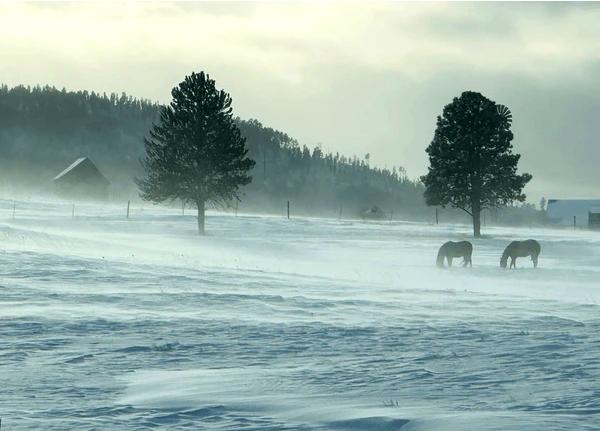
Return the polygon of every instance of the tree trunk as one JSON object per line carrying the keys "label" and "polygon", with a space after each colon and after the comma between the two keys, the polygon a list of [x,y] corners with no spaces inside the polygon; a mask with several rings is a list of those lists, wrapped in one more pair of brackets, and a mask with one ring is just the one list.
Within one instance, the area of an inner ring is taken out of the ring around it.
{"label": "tree trunk", "polygon": [[480,210],[473,210],[472,214],[473,224],[473,229],[474,237],[477,237],[475,238],[481,237],[481,214]]}
{"label": "tree trunk", "polygon": [[203,201],[199,201],[197,202],[198,214],[198,234],[201,235],[205,235],[205,202]]}

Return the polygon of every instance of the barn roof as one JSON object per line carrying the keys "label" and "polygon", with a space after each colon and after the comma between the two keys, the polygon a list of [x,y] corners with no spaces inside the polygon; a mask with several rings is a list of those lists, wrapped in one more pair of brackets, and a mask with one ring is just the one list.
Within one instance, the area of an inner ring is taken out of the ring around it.
{"label": "barn roof", "polygon": [[87,157],[83,157],[78,159],[65,169],[56,176],[52,181],[59,181],[72,175],[80,174],[84,174],[88,177],[94,177],[94,179],[103,183],[107,185],[110,184],[109,180],[101,173],[93,162]]}

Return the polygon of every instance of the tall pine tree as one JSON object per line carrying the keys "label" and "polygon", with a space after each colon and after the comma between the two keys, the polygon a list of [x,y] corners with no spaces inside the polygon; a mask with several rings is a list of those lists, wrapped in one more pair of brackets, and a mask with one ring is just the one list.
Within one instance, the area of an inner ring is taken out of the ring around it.
{"label": "tall pine tree", "polygon": [[517,174],[517,165],[521,155],[512,153],[512,143],[513,135],[511,131],[512,115],[506,106],[499,105],[476,92],[467,91],[444,108],[442,116],[438,116],[434,139],[426,150],[429,156],[430,166],[427,174],[421,178],[426,187],[425,196],[428,205],[451,206],[462,209],[472,217],[474,236],[480,237],[480,216],[484,209],[509,204],[515,201],[525,201],[525,195],[521,192],[531,178],[530,174]]}
{"label": "tall pine tree", "polygon": [[234,199],[239,199],[238,192],[240,186],[250,183],[251,178],[247,173],[256,163],[247,157],[245,141],[233,120],[230,95],[215,87],[215,81],[203,72],[185,76],[185,80],[172,90],[172,100],[170,104],[161,109],[160,120],[153,128],[144,140],[146,155],[143,164],[146,170],[146,177],[137,181],[143,199],[158,202],[178,199],[198,207],[198,226],[199,234],[205,234],[205,208],[208,203],[217,204],[225,204]]}

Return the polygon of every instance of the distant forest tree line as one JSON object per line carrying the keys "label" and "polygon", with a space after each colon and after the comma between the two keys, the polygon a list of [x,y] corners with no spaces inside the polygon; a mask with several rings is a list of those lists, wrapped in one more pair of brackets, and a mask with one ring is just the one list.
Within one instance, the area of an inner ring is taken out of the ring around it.
{"label": "distant forest tree line", "polygon": [[[136,198],[138,191],[133,179],[144,174],[140,161],[145,155],[143,139],[159,118],[160,104],[147,100],[134,98],[125,94],[101,94],[93,92],[60,90],[50,86],[14,87],[3,85],[0,89],[0,187],[14,187],[15,183],[38,190],[49,187],[52,177],[78,157],[89,156],[113,183],[113,196],[117,199]],[[238,210],[284,213],[287,199],[291,201],[293,214],[353,217],[375,206],[381,208],[387,217],[434,221],[434,209],[426,205],[423,195],[425,189],[421,181],[408,178],[403,167],[382,168],[370,166],[368,159],[323,152],[319,146],[310,149],[285,133],[265,126],[255,119],[245,120],[237,118],[236,122],[246,141],[248,156],[256,162],[251,174],[253,181],[242,189],[242,200]],[[509,222],[513,218],[531,221],[531,217],[514,208],[490,212],[488,221]],[[464,220],[462,212],[452,209],[439,209],[443,221]],[[527,214],[533,210],[526,206]]]}
{"label": "distant forest tree line", "polygon": [[[52,177],[78,157],[89,156],[115,185],[115,193],[138,195],[132,178],[144,175],[140,161],[144,155],[143,138],[159,118],[160,105],[148,100],[134,98],[125,94],[102,94],[84,91],[73,92],[49,87],[0,86],[0,147],[2,151],[0,162],[2,180],[14,179],[29,186],[40,187],[50,183]],[[432,210],[426,208],[423,198],[423,187],[419,181],[410,180],[401,166],[390,169],[371,167],[366,159],[323,152],[319,146],[311,149],[284,133],[262,125],[258,120],[244,120],[237,118],[236,122],[246,140],[248,156],[257,162],[251,173],[253,181],[242,189],[243,198],[239,208],[256,211],[283,212],[287,200],[291,200],[293,210],[304,214],[339,215],[340,208],[344,216],[353,217],[361,210],[377,206],[390,213],[419,216]]]}

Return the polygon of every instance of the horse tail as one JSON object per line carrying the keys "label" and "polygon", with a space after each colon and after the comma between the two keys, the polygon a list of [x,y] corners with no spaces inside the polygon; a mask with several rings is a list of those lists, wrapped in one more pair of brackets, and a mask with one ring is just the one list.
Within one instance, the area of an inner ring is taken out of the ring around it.
{"label": "horse tail", "polygon": [[541,246],[538,241],[536,241],[534,240],[535,248],[535,252],[537,258],[541,252]]}
{"label": "horse tail", "polygon": [[534,263],[534,267],[537,268],[538,262],[538,258],[541,252],[541,247],[538,241],[534,240],[531,240],[533,244],[532,247],[531,259]]}
{"label": "horse tail", "polygon": [[469,242],[467,242],[465,259],[466,262],[468,257],[468,262],[472,267],[472,257],[473,247],[471,243]]}

